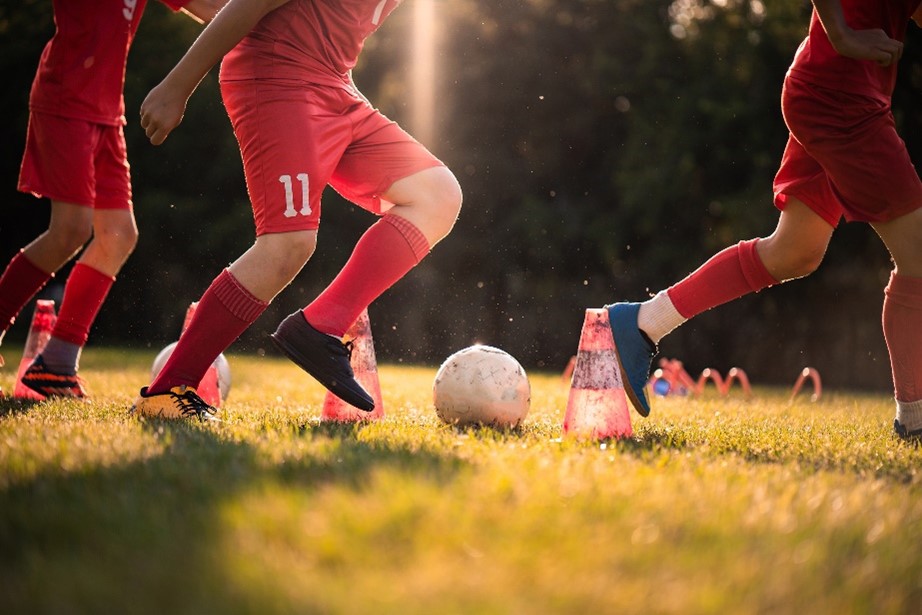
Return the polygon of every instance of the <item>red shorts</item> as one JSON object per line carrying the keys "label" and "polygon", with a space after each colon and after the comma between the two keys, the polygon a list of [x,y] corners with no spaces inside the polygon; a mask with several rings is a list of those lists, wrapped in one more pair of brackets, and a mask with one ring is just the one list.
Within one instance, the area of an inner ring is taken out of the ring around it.
{"label": "red shorts", "polygon": [[20,191],[59,201],[101,209],[132,209],[132,197],[129,166],[123,128],[32,111],[29,120],[26,145],[20,173],[18,187]]}
{"label": "red shorts", "polygon": [[782,210],[789,196],[799,199],[835,228],[843,215],[847,221],[886,222],[907,214],[922,206],[922,185],[903,141],[898,135],[890,108],[885,102],[869,97],[818,87],[789,76],[785,81],[782,97],[782,109],[786,123],[791,133],[774,183],[775,205]]}
{"label": "red shorts", "polygon": [[221,83],[222,96],[241,150],[248,191],[252,204],[257,235],[300,230],[315,230],[319,227],[322,191],[328,183],[343,196],[366,210],[380,214],[390,206],[381,197],[395,181],[443,163],[397,125],[379,112],[357,91],[300,83],[235,81]]}

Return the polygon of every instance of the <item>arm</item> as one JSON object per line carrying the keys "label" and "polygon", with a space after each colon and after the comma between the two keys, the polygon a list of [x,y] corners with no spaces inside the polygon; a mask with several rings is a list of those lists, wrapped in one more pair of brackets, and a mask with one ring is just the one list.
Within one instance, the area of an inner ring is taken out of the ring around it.
{"label": "arm", "polygon": [[912,16],[912,18],[918,26],[922,27],[922,6],[921,4]]}
{"label": "arm", "polygon": [[845,21],[840,0],[813,0],[813,4],[829,40],[835,50],[841,55],[855,59],[873,61],[882,66],[888,66],[892,63],[898,61],[902,54],[903,48],[903,42],[892,39],[881,29],[853,30]]}
{"label": "arm", "polygon": [[147,96],[141,106],[141,125],[153,145],[160,145],[172,130],[181,122],[188,99],[209,70],[249,32],[268,13],[285,3],[289,0],[230,0],[208,25],[173,69]]}
{"label": "arm", "polygon": [[181,10],[200,23],[210,22],[215,17],[217,13],[227,2],[227,0],[190,0]]}

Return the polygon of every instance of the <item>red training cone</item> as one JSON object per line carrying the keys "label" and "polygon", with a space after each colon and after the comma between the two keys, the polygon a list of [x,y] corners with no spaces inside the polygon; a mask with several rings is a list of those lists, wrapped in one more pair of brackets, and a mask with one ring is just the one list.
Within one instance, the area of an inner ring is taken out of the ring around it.
{"label": "red training cone", "polygon": [[360,315],[356,321],[347,332],[345,337],[351,339],[354,345],[351,359],[351,363],[356,379],[374,399],[375,407],[371,412],[365,412],[354,407],[328,391],[325,398],[321,418],[324,421],[350,422],[380,419],[384,414],[383,404],[376,363],[376,358],[367,308]]}
{"label": "red training cone", "polygon": [[619,372],[607,309],[587,309],[578,349],[563,427],[564,434],[586,439],[628,438],[633,434],[627,400]]}
{"label": "red training cone", "polygon": [[29,332],[27,337],[14,388],[13,397],[22,399],[45,400],[44,396],[24,385],[21,380],[25,372],[31,365],[34,359],[41,353],[48,341],[56,321],[55,302],[51,300],[37,300]]}

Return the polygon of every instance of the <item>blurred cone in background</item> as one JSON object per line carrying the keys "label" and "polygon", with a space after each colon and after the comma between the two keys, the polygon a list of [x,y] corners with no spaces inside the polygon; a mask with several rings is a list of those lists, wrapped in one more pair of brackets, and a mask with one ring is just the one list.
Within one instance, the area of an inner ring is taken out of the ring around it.
{"label": "blurred cone in background", "polygon": [[367,308],[361,314],[345,335],[345,339],[351,339],[354,344],[350,362],[357,380],[374,399],[375,407],[370,413],[357,409],[328,391],[324,401],[321,419],[325,421],[350,422],[366,420],[374,420],[383,417],[384,412],[381,392],[376,363],[376,358]]}
{"label": "blurred cone in background", "polygon": [[620,376],[607,309],[587,309],[574,368],[563,427],[564,434],[584,439],[628,438],[633,434],[628,403]]}
{"label": "blurred cone in background", "polygon": [[56,319],[55,304],[53,300],[40,300],[36,300],[36,305],[29,332],[27,337],[14,388],[13,397],[23,399],[42,400],[46,398],[24,385],[21,380],[25,372],[31,365],[34,360],[42,351],[50,338]]}
{"label": "blurred cone in background", "polygon": [[[229,365],[226,358],[222,352],[207,370],[196,390],[198,394],[205,402],[214,407],[219,408],[229,392],[231,380]],[[178,343],[174,342],[162,349],[153,362],[151,373],[152,379],[158,375]],[[198,302],[192,302],[187,310],[182,329],[185,332],[195,313]]]}

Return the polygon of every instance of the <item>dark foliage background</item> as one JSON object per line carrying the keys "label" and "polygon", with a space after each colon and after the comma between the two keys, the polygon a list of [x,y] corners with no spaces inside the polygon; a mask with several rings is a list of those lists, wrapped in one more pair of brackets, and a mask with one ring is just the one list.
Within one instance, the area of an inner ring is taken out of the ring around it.
{"label": "dark foliage background", "polygon": [[[560,370],[576,351],[584,309],[619,300],[639,300],[681,278],[717,250],[745,238],[770,234],[778,216],[771,204],[771,182],[787,136],[778,105],[782,77],[808,23],[810,3],[805,1],[695,0],[440,0],[436,132],[428,146],[456,172],[465,192],[465,206],[454,232],[415,270],[369,309],[379,360],[432,364],[475,340],[503,347],[531,369]],[[177,337],[187,305],[199,297],[218,271],[245,250],[253,239],[251,215],[236,145],[218,93],[215,70],[192,97],[184,123],[160,149],[148,145],[135,118],[144,95],[169,70],[201,29],[196,23],[151,2],[130,56],[126,89],[129,151],[141,239],[94,327],[91,343],[159,348]],[[878,315],[890,267],[888,255],[869,227],[846,223],[837,230],[823,267],[815,274],[702,315],[663,341],[662,354],[682,359],[693,373],[707,367],[744,367],[754,382],[790,384],[805,365],[815,366],[831,386],[887,390],[891,378]],[[48,204],[14,191],[28,116],[28,91],[42,47],[53,32],[51,2],[44,0],[0,3],[0,66],[3,72],[0,178],[5,214],[0,220],[0,256],[4,262],[46,227]],[[327,191],[319,250],[298,278],[231,350],[242,352],[270,351],[266,337],[282,316],[307,303],[331,280],[373,217]],[[413,0],[408,0],[369,42],[355,80],[381,111],[414,131],[411,90]],[[922,84],[922,35],[911,25],[893,108],[915,161],[922,152],[922,116],[917,112]],[[7,337],[7,344],[24,339],[32,308],[28,306]],[[57,282],[42,292],[53,297],[61,288]]]}

